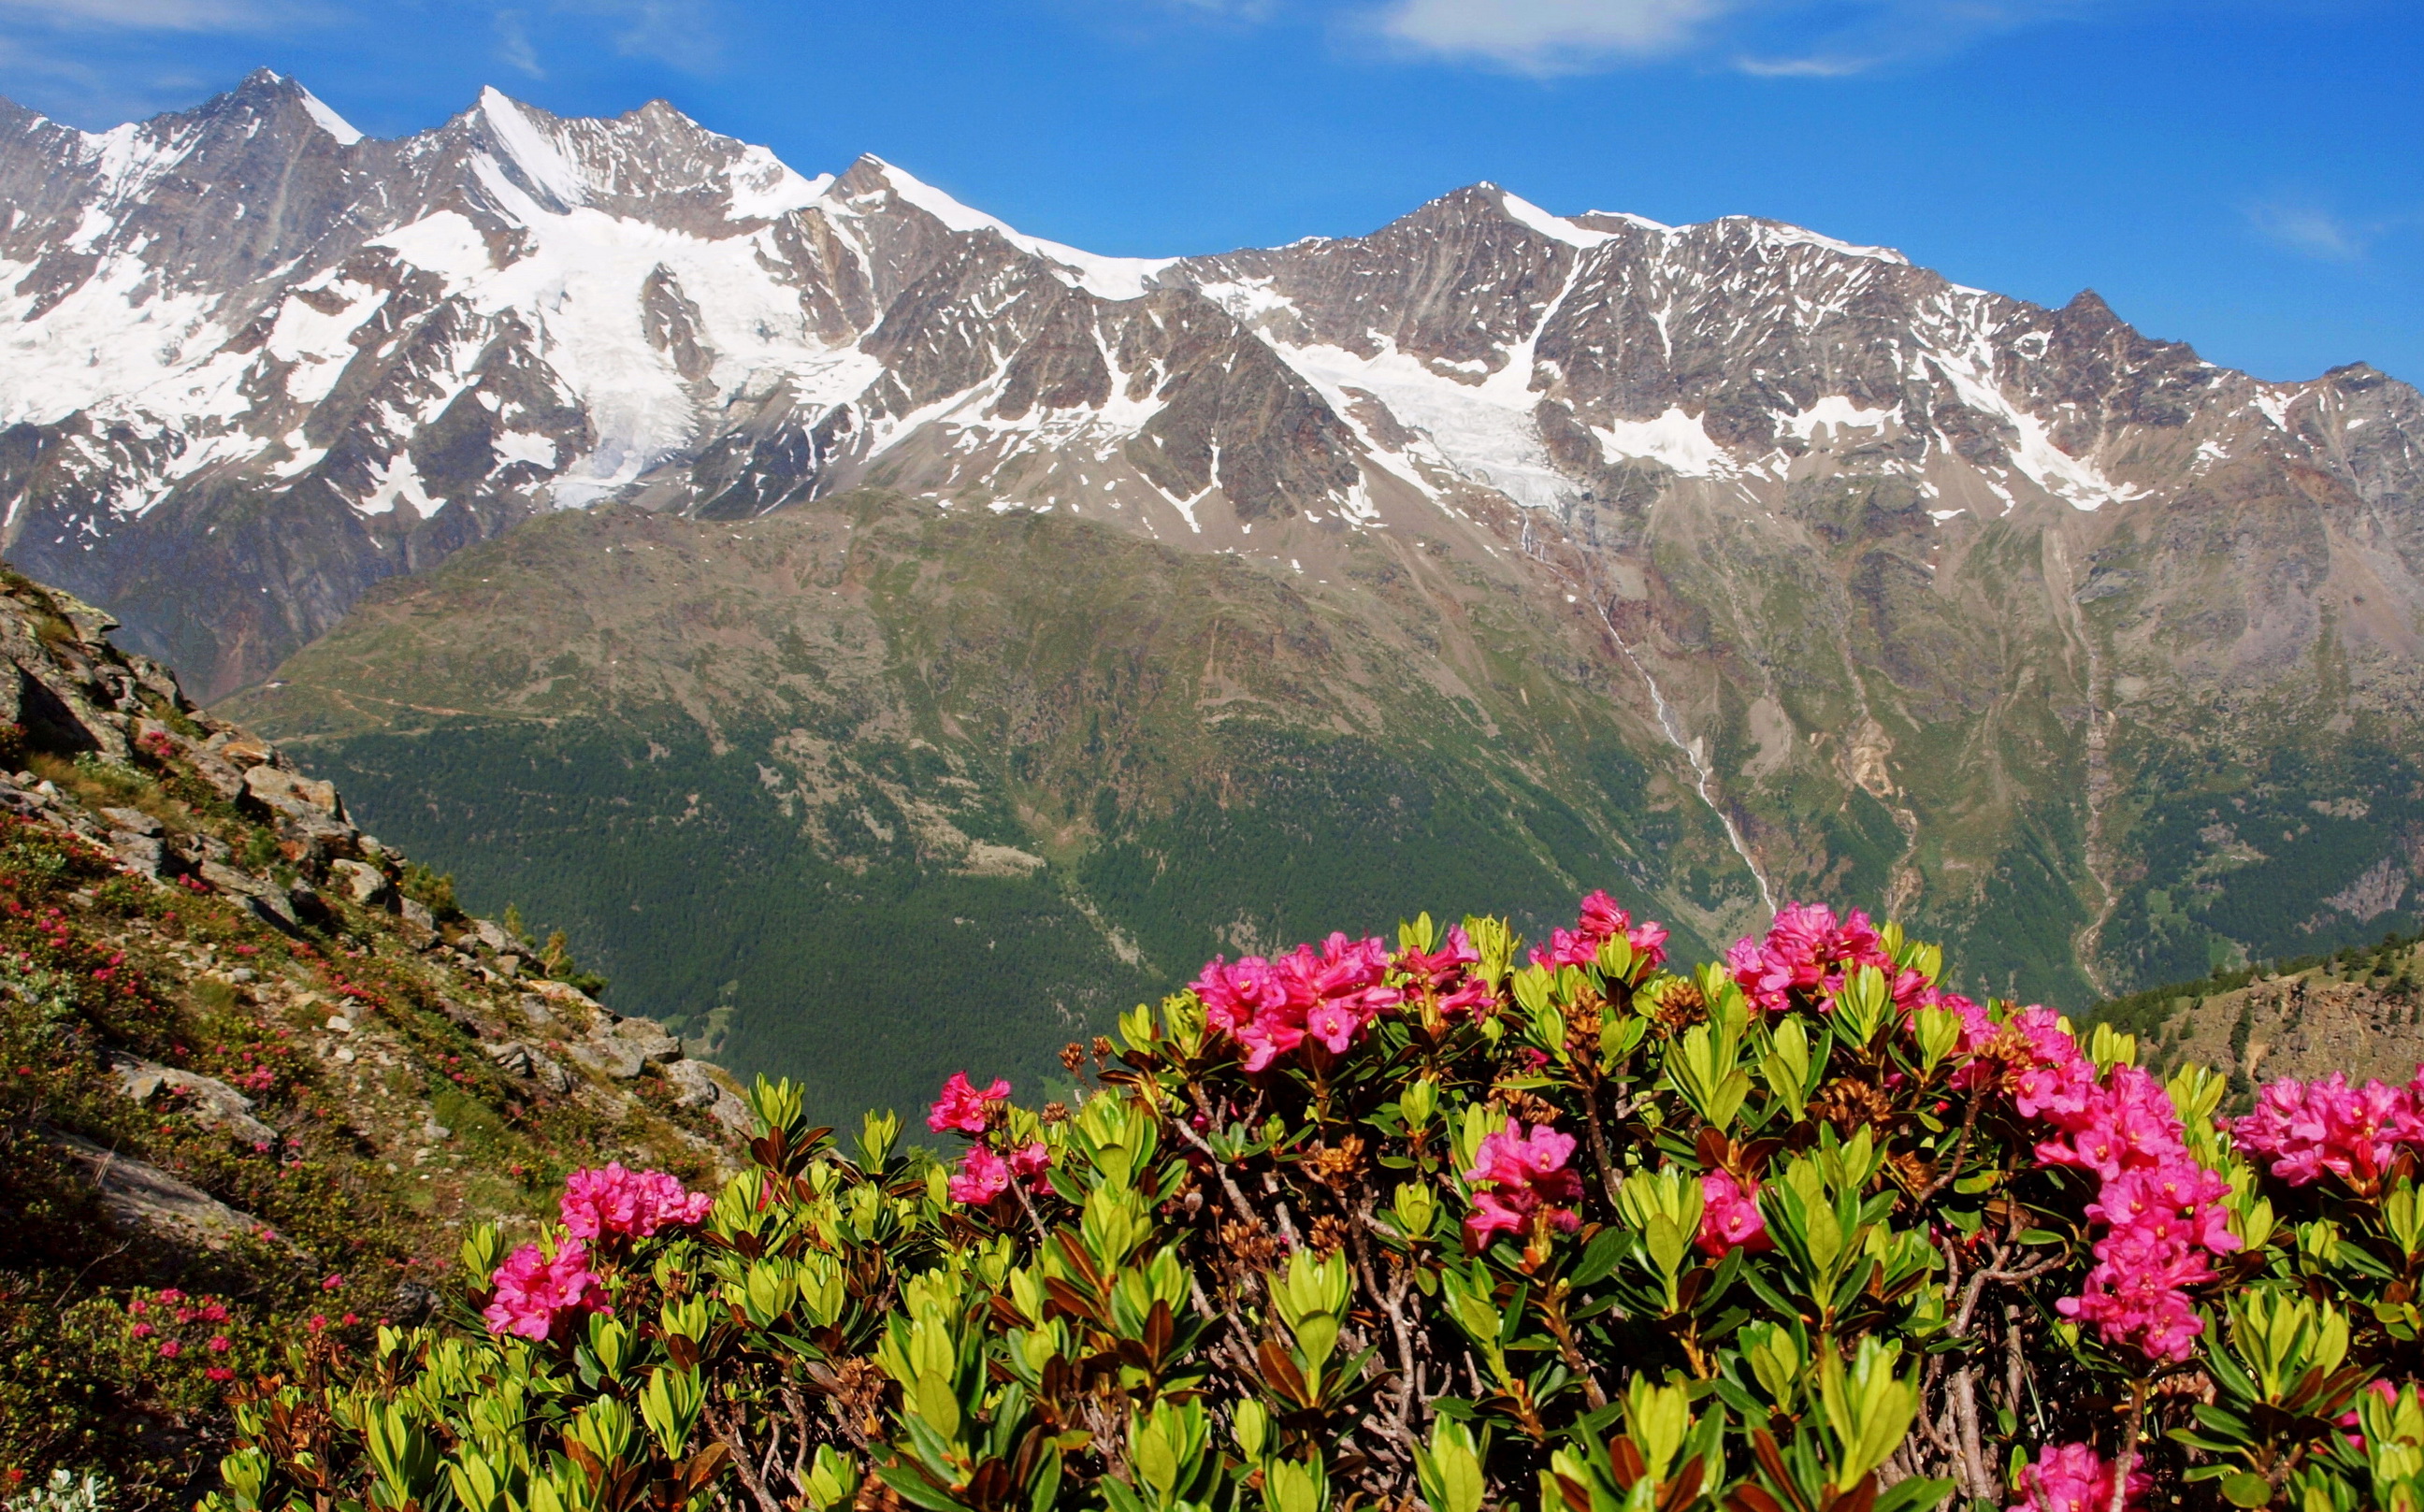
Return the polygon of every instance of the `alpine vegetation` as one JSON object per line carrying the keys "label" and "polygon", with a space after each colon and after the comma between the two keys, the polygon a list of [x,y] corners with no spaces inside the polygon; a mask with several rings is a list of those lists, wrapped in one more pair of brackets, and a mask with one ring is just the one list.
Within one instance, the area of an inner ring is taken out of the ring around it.
{"label": "alpine vegetation", "polygon": [[2092,1512],[2146,1506],[2424,1507],[2424,1403],[2417,1337],[2419,1085],[2275,1082],[2245,1118],[2218,1117],[2225,1082],[2199,1066],[2159,1083],[2110,1026],[2082,1036],[2053,1011],[1947,991],[1940,950],[1854,913],[1794,904],[1718,963],[1669,970],[1664,931],[1595,893],[1573,927],[1527,950],[1502,920],[1478,917],[1207,965],[1193,984],[1063,1055],[1080,1099],[1022,1106],[1005,1080],[951,1076],[927,1122],[962,1143],[955,1160],[900,1144],[897,1119],[870,1115],[850,1147],[808,1123],[794,1086],[759,1080],[750,1164],[710,1195],[618,1166],[572,1177],[557,1227],[510,1253],[494,1227],[471,1234],[452,1321],[385,1330],[358,1357],[313,1345],[239,1396],[242,1433],[209,1512],[362,1506],[438,1512],[917,1509],[926,1512],[1307,1512],[1365,1507],[1560,1512],[1899,1512],[1943,1506]]}

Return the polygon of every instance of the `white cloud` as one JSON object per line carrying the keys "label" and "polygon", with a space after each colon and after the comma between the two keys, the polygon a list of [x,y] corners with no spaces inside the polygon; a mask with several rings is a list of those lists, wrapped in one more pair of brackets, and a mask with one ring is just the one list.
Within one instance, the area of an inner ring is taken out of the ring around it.
{"label": "white cloud", "polygon": [[627,56],[649,58],[689,72],[705,72],[718,60],[723,45],[712,7],[702,0],[557,0],[556,8],[568,13],[607,18],[614,24],[610,39],[616,51]]}
{"label": "white cloud", "polygon": [[1998,33],[2118,7],[2176,4],[2178,0],[1381,0],[1365,16],[1387,38],[1414,52],[1542,75],[1594,71],[1632,63],[1680,58],[1766,77],[1833,79],[1951,52]]}
{"label": "white cloud", "polygon": [[29,20],[54,27],[99,28],[200,33],[235,33],[265,31],[298,21],[307,13],[307,8],[282,0],[0,0],[0,20]]}
{"label": "white cloud", "polygon": [[530,36],[522,12],[513,9],[498,11],[494,18],[494,28],[498,37],[498,57],[509,66],[533,78],[544,77],[545,73]]}
{"label": "white cloud", "polygon": [[2252,228],[2264,240],[2285,250],[2322,261],[2351,263],[2362,259],[2379,228],[2353,223],[2322,208],[2306,203],[2275,201],[2249,204],[2242,209]]}
{"label": "white cloud", "polygon": [[1419,50],[1454,58],[1475,58],[1530,73],[1570,72],[1613,59],[1671,56],[1695,44],[1711,24],[1735,8],[1734,0],[1395,0],[1378,18],[1383,34]]}

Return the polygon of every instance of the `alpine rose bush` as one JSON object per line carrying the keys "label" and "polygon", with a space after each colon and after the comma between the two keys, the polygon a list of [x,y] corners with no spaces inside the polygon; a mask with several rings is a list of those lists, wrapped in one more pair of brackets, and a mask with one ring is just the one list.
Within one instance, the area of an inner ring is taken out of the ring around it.
{"label": "alpine rose bush", "polygon": [[341,1379],[314,1354],[252,1390],[211,1512],[2094,1512],[2159,1507],[2424,1512],[2424,1262],[2419,1085],[2278,1082],[2228,1110],[2226,1079],[2193,1065],[2159,1076],[2128,1036],[1950,987],[1939,951],[1862,914],[1795,901],[1714,963],[1670,969],[1668,931],[1597,892],[1537,945],[1487,916],[1209,963],[1189,985],[1061,1055],[1079,1092],[1037,1108],[956,1072],[925,1113],[936,1148],[903,1146],[899,1119],[870,1114],[847,1142],[808,1122],[797,1087],[759,1081],[748,1164],[710,1195],[615,1165],[574,1174],[555,1227],[518,1249],[488,1228],[464,1242],[462,1303],[439,1321],[382,1330],[377,1357]]}
{"label": "alpine rose bush", "polygon": [[552,1337],[560,1324],[578,1314],[611,1312],[599,1276],[588,1268],[586,1248],[578,1242],[560,1244],[551,1254],[538,1243],[521,1246],[492,1273],[493,1298],[483,1312],[490,1331],[539,1342]]}
{"label": "alpine rose bush", "polygon": [[676,1177],[661,1171],[630,1171],[615,1161],[602,1169],[574,1171],[558,1206],[566,1233],[581,1240],[646,1238],[668,1227],[693,1225],[703,1219],[712,1201],[708,1195],[689,1193]]}

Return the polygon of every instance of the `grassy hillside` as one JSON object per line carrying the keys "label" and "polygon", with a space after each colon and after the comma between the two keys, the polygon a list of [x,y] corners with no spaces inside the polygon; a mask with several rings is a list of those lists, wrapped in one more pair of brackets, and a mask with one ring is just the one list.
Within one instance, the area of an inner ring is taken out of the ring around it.
{"label": "grassy hillside", "polygon": [[379,595],[232,709],[284,736],[310,767],[343,783],[370,825],[455,872],[468,898],[559,924],[614,982],[613,1002],[685,1026],[737,1066],[802,1078],[823,1114],[917,1100],[953,1068],[1049,1080],[1061,1043],[1107,1028],[1114,1013],[1187,978],[1212,953],[1274,949],[1343,919],[1378,931],[1416,912],[1511,905],[1534,931],[1568,919],[1578,894],[1603,885],[1674,924],[1692,948],[1724,941],[1756,905],[1751,883],[1705,804],[1633,754],[1657,737],[1635,727],[1562,628],[1525,623],[1503,578],[1411,541],[1358,544],[1337,586],[1164,548],[1075,519],[955,511],[860,493],[729,526],[615,508],[548,517]]}
{"label": "grassy hillside", "polygon": [[546,1215],[566,1170],[615,1156],[706,1178],[729,1149],[730,1084],[662,1044],[600,1071],[599,1046],[623,1032],[572,984],[535,974],[544,952],[452,907],[443,880],[359,835],[339,795],[298,787],[274,749],[190,708],[164,671],[107,646],[104,616],[10,574],[0,574],[0,667],[15,707],[0,710],[0,1487],[93,1470],[113,1479],[121,1510],[185,1504],[228,1441],[231,1386],[282,1367],[287,1344],[358,1349],[382,1321],[422,1316],[463,1224]]}

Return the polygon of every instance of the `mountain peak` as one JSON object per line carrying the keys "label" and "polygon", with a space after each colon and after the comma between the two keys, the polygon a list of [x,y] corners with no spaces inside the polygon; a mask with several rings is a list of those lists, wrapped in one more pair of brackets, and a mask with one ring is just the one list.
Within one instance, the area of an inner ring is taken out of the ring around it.
{"label": "mountain peak", "polygon": [[491,86],[484,88],[472,111],[511,166],[518,170],[529,186],[566,208],[587,201],[591,186],[578,164],[563,151],[549,129],[557,119],[543,110],[524,105]]}

